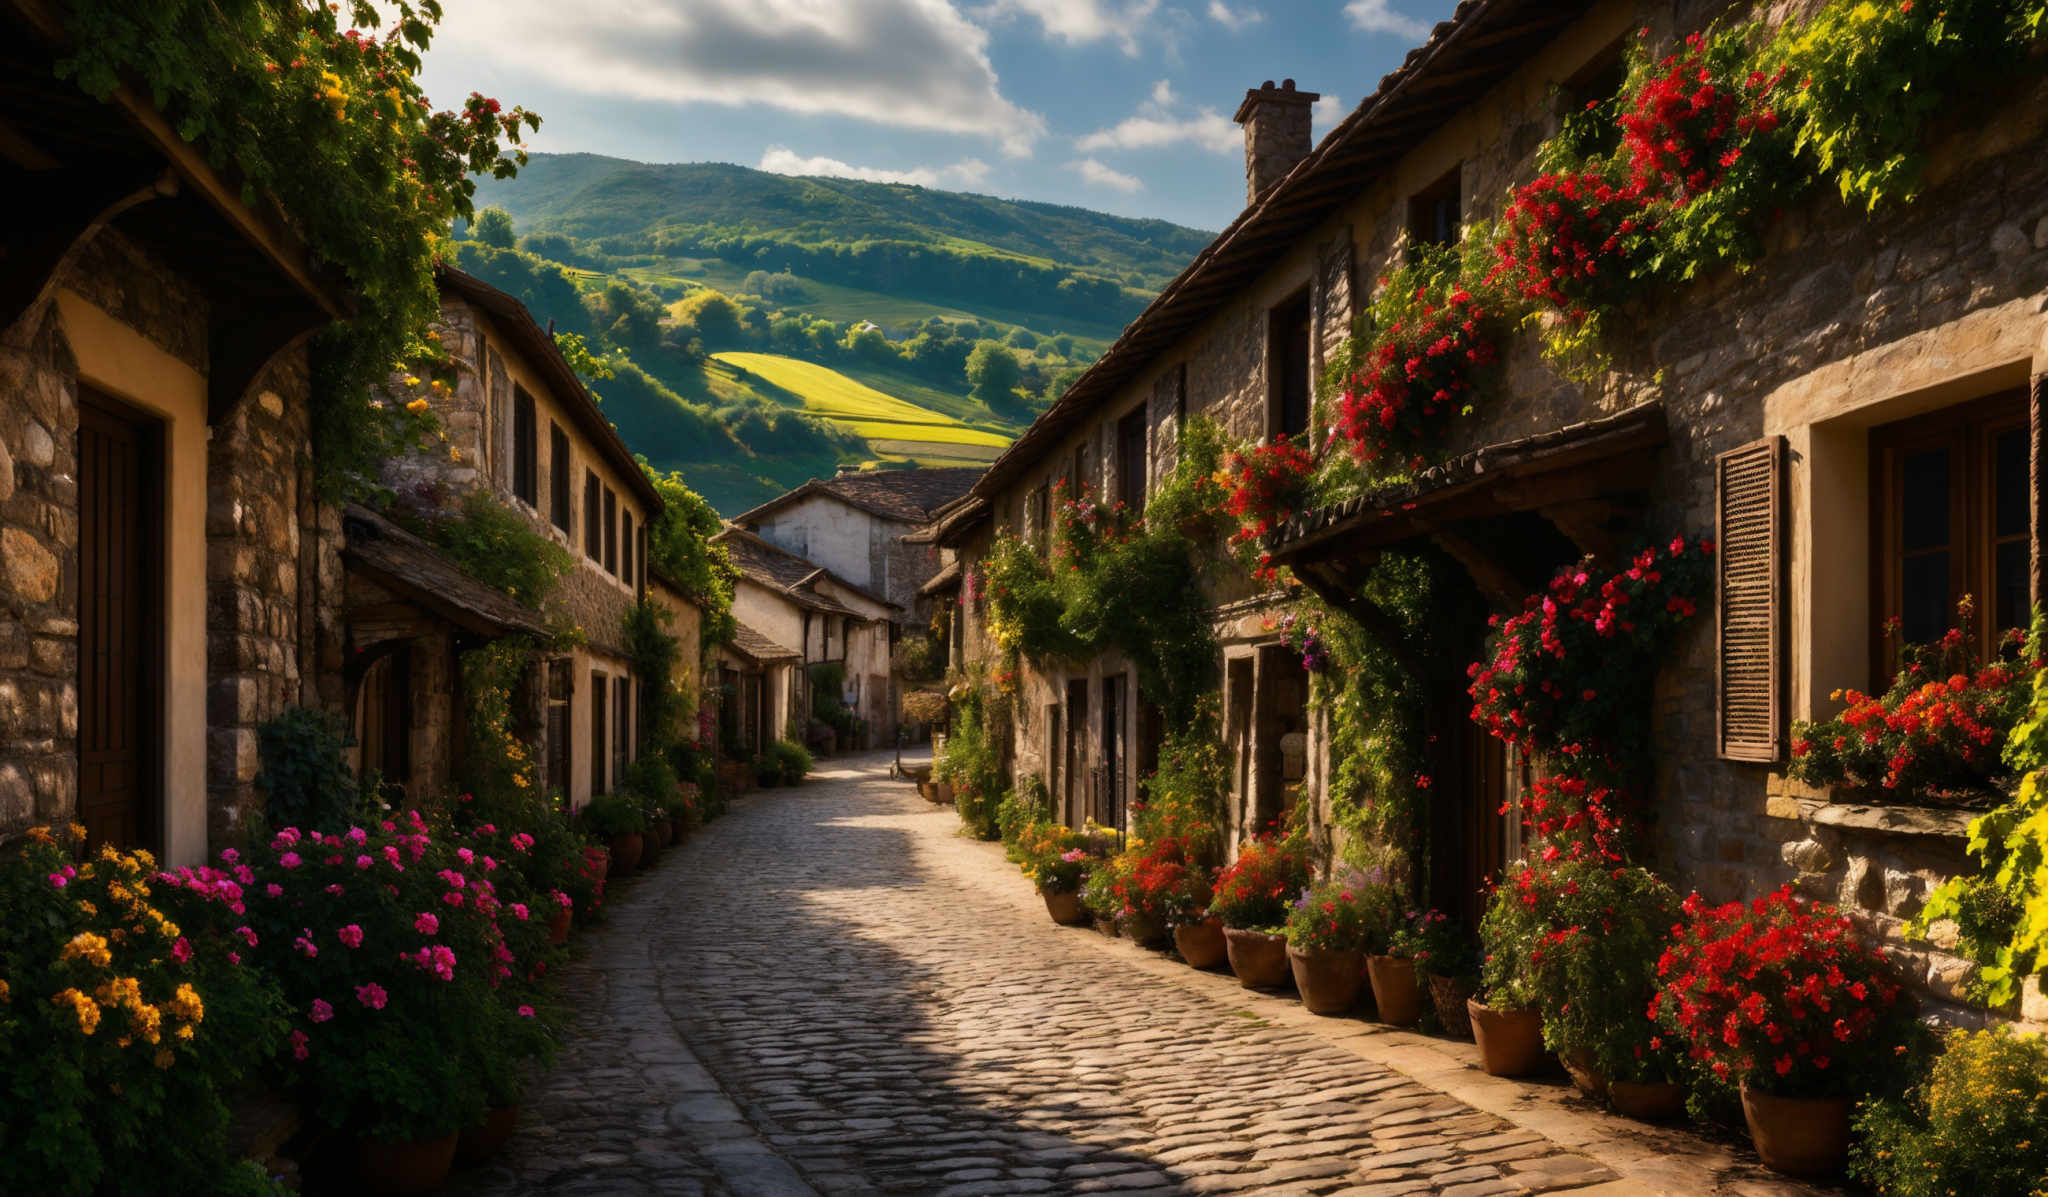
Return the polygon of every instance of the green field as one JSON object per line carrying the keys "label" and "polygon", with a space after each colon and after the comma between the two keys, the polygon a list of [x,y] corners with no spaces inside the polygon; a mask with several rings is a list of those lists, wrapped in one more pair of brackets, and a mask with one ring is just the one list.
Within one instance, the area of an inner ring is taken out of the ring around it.
{"label": "green field", "polygon": [[829,367],[779,355],[728,351],[714,355],[715,360],[763,379],[768,383],[801,398],[804,411],[850,430],[869,440],[936,446],[979,446],[1001,449],[1013,436],[989,427],[973,425],[959,418],[901,399],[851,378]]}

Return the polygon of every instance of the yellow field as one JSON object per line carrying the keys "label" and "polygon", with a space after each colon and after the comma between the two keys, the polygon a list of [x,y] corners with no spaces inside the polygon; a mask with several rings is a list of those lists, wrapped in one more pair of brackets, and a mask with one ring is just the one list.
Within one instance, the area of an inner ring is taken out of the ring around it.
{"label": "yellow field", "polygon": [[754,375],[803,399],[803,410],[844,427],[864,438],[939,444],[1003,447],[1012,439],[1002,434],[972,427],[955,418],[884,393],[825,366],[778,355],[742,352],[725,352],[714,355],[716,360]]}

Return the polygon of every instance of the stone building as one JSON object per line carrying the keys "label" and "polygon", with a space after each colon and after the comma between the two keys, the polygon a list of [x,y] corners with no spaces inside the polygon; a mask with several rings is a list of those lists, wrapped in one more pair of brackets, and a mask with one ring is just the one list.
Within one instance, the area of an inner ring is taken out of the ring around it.
{"label": "stone building", "polygon": [[833,478],[812,481],[735,517],[731,523],[795,555],[813,561],[852,583],[899,606],[905,620],[917,618],[919,589],[942,568],[938,549],[914,534],[940,510],[963,496],[983,473],[978,466],[904,470],[843,471]]}
{"label": "stone building", "polygon": [[890,673],[897,618],[903,613],[897,605],[813,561],[793,554],[742,528],[729,527],[712,541],[725,547],[740,576],[734,592],[733,613],[740,622],[774,646],[793,646],[800,669],[780,704],[767,703],[762,721],[773,740],[792,726],[801,738],[812,711],[813,666],[830,663],[844,667],[842,700],[868,727],[869,745],[894,741],[895,701]]}
{"label": "stone building", "polygon": [[[663,508],[659,494],[548,334],[517,299],[455,268],[439,266],[441,344],[455,360],[458,381],[434,402],[450,451],[412,455],[386,463],[386,480],[410,506],[454,512],[470,491],[485,490],[569,552],[576,563],[549,599],[579,633],[576,647],[547,659],[532,687],[525,715],[538,755],[543,786],[561,791],[575,807],[616,788],[639,749],[640,681],[629,664],[624,621],[632,606],[650,592],[646,529]],[[386,687],[392,701],[424,702],[435,678],[420,675]],[[369,721],[391,716],[364,712],[358,718]]]}
{"label": "stone building", "polygon": [[[1917,636],[1941,628],[1961,593],[1976,594],[1992,628],[2015,625],[2041,597],[2040,403],[2048,394],[2048,88],[2029,82],[1981,121],[1938,124],[1923,193],[1873,220],[1822,189],[1772,222],[1761,263],[1641,301],[1612,345],[1613,370],[1588,384],[1561,377],[1523,336],[1513,341],[1501,395],[1458,424],[1444,464],[1397,486],[1296,518],[1271,547],[1305,584],[1345,606],[1375,552],[1425,544],[1465,565],[1477,609],[1515,609],[1559,567],[1585,555],[1607,560],[1642,528],[1709,535],[1757,574],[1718,583],[1714,620],[1699,620],[1657,682],[1654,866],[1713,900],[1758,894],[1786,882],[1839,903],[1884,938],[1936,999],[1960,1000],[1966,962],[1897,934],[1936,883],[1963,866],[1963,813],[1805,790],[1784,776],[1788,721],[1833,714],[1832,690],[1879,687],[1890,671],[1879,628],[1896,616]],[[1207,413],[1239,439],[1287,432],[1319,443],[1308,392],[1379,278],[1417,241],[1449,241],[1536,172],[1533,154],[1567,112],[1615,85],[1620,48],[1641,29],[1659,46],[1710,23],[1722,4],[1467,2],[1318,145],[1310,147],[1286,89],[1256,88],[1244,101],[1250,203],[1091,369],[996,462],[938,534],[959,549],[968,574],[998,528],[1029,534],[1044,517],[1044,487],[1064,476],[1137,501],[1173,458],[1180,418]],[[1233,761],[1232,828],[1239,835],[1298,796],[1326,816],[1322,715],[1300,706],[1301,679],[1260,618],[1286,597],[1231,583],[1209,595],[1222,649],[1223,702]],[[1044,774],[1069,815],[1117,816],[1156,743],[1124,661],[1109,655],[1054,672],[1026,670],[1014,736],[1016,769]],[[1470,701],[1448,684],[1434,723],[1429,901],[1471,913],[1481,878],[1519,851],[1517,822],[1497,813],[1526,774],[1460,714]],[[970,600],[962,644],[969,659],[994,659]],[[1307,732],[1301,776],[1290,776],[1283,736]],[[1444,638],[1476,654],[1484,616]],[[2048,1002],[2034,989],[2012,1015],[2048,1020]],[[1276,148],[1269,119],[1295,130],[1286,153]]]}
{"label": "stone building", "polygon": [[169,863],[196,863],[259,804],[255,726],[293,705],[338,707],[340,569],[338,521],[316,503],[310,472],[311,397],[304,339],[352,306],[270,202],[210,165],[206,147],[182,141],[164,115],[130,89],[98,102],[52,71],[63,51],[61,27],[38,8],[0,9],[0,166],[10,186],[7,250],[0,257],[0,676],[0,839],[38,822],[80,821],[94,841],[153,848]]}
{"label": "stone building", "polygon": [[760,755],[771,742],[782,737],[802,691],[799,682],[801,655],[740,621],[732,639],[718,647],[715,663],[720,700],[718,742],[750,758]]}

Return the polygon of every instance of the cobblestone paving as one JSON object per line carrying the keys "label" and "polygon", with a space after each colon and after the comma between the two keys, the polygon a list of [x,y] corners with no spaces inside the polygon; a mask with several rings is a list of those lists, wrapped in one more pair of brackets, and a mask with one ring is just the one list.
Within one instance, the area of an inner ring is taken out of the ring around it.
{"label": "cobblestone paving", "polygon": [[985,850],[956,839],[957,818],[920,801],[875,758],[862,758],[800,788],[756,795],[627,889],[572,985],[587,1016],[522,1118],[521,1133],[498,1162],[464,1180],[462,1192],[510,1194],[715,1193],[743,1194],[1292,1193],[1377,1197],[1434,1192],[1462,1197],[1567,1190],[1616,1179],[1600,1164],[1298,1030],[1279,1027],[1218,996],[1147,975],[1006,894]]}

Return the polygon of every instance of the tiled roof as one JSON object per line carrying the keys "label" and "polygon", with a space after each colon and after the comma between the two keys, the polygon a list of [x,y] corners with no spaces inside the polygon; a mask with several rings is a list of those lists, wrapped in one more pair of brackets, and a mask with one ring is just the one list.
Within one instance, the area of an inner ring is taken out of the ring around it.
{"label": "tiled roof", "polygon": [[926,469],[862,471],[809,482],[736,517],[733,522],[748,527],[773,513],[807,496],[825,494],[878,517],[906,523],[923,523],[942,507],[966,494],[984,471],[982,467],[951,467]]}
{"label": "tiled roof", "polygon": [[933,596],[957,588],[961,580],[962,566],[960,560],[956,559],[945,566],[935,575],[920,587],[918,593],[924,596]]}
{"label": "tiled roof", "polygon": [[344,511],[344,556],[348,564],[371,575],[375,581],[412,602],[470,630],[492,635],[513,632],[546,634],[550,631],[540,615],[497,589],[463,572],[428,542],[403,529],[367,507],[351,503]]}
{"label": "tiled roof", "polygon": [[846,580],[813,562],[789,552],[744,529],[730,526],[712,540],[725,546],[734,566],[746,577],[818,609],[866,618],[814,589],[818,581],[825,580],[892,609],[900,609],[896,604]]}
{"label": "tiled roof", "polygon": [[798,653],[783,646],[744,623],[738,623],[730,646],[740,654],[758,663],[763,664],[800,659]]}

